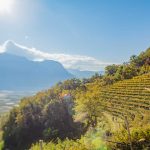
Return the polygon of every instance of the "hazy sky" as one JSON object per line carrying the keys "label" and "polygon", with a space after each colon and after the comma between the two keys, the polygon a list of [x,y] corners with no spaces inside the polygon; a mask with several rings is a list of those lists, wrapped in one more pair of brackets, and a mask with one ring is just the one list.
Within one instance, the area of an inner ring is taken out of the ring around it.
{"label": "hazy sky", "polygon": [[[44,52],[61,54],[78,55],[88,56],[105,63],[118,63],[127,61],[132,54],[137,54],[150,46],[150,13],[149,9],[150,5],[150,0],[0,0],[0,44],[4,43],[6,40],[10,39],[22,45],[29,47],[34,47]],[[4,1],[8,1],[7,4],[3,4]],[[5,5],[3,9],[1,4]]]}

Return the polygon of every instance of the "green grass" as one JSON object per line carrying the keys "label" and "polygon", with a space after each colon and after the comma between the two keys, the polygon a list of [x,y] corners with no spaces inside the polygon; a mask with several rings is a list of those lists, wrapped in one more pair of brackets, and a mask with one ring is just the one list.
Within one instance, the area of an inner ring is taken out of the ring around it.
{"label": "green grass", "polygon": [[2,150],[3,146],[3,141],[0,141],[0,150]]}

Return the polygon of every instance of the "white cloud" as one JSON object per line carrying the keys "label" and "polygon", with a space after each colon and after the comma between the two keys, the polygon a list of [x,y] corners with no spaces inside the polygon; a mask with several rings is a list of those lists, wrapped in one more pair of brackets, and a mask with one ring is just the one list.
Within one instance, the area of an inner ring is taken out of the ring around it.
{"label": "white cloud", "polygon": [[3,45],[0,45],[0,53],[2,53],[6,50],[5,49]]}
{"label": "white cloud", "polygon": [[6,51],[10,53],[12,53],[20,56],[24,56],[28,58],[29,59],[36,61],[50,60],[54,60],[59,62],[62,63],[65,68],[70,69],[88,70],[96,71],[104,69],[104,67],[113,63],[108,63],[102,62],[92,57],[80,55],[74,55],[59,53],[48,53],[38,50],[35,48],[29,48],[22,45],[16,43],[12,41],[7,41],[2,45],[0,46],[0,50],[1,52]]}

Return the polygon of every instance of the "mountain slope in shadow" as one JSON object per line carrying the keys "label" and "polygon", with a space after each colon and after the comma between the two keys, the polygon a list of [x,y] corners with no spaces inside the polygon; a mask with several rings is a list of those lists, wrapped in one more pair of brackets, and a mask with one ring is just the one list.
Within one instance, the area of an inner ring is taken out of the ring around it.
{"label": "mountain slope in shadow", "polygon": [[7,53],[7,52],[0,54],[0,90],[30,90],[28,89],[37,90],[44,89],[49,87],[60,81],[74,77],[73,76],[73,75],[67,72],[67,70],[58,62],[51,60],[46,60],[41,62],[29,60],[24,57],[19,56]]}

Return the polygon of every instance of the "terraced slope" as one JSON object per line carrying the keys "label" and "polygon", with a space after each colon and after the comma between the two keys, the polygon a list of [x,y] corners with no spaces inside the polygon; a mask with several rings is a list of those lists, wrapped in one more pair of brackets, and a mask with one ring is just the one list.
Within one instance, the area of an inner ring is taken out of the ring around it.
{"label": "terraced slope", "polygon": [[150,74],[144,74],[146,75],[139,76],[132,79],[128,80],[121,81],[104,89],[101,90],[100,95],[101,93],[101,98],[106,106],[106,111],[110,113],[111,115],[116,116],[122,118],[124,118],[125,115],[129,116],[129,118],[133,120],[137,117],[140,117],[142,120],[146,115],[150,114]]}

